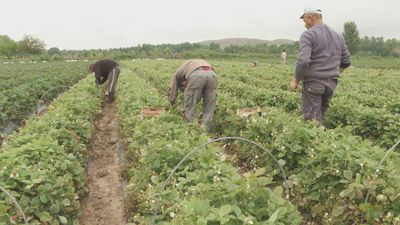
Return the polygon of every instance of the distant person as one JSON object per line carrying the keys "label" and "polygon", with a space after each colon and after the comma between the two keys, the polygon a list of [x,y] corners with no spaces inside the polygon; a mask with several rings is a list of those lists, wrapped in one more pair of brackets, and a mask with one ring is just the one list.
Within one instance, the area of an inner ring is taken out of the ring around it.
{"label": "distant person", "polygon": [[259,61],[255,60],[254,62],[253,60],[253,66],[255,67],[259,67]]}
{"label": "distant person", "polygon": [[180,57],[179,53],[178,52],[174,52],[173,54],[172,52],[172,58],[175,59],[179,59]]}
{"label": "distant person", "polygon": [[115,95],[116,85],[120,71],[120,67],[118,63],[113,60],[108,59],[104,59],[104,60],[97,61],[96,63],[90,65],[90,72],[94,73],[96,79],[95,81],[97,85],[101,85],[103,84],[108,80],[108,84],[107,95],[110,101],[110,102],[114,101]]}
{"label": "distant person", "polygon": [[283,50],[280,57],[281,59],[281,64],[286,64],[287,53],[286,52],[284,48]]}
{"label": "distant person", "polygon": [[216,106],[216,96],[217,82],[216,73],[209,63],[201,59],[189,59],[180,66],[172,77],[170,83],[168,100],[171,105],[175,104],[179,89],[184,92],[184,115],[187,121],[193,122],[197,119],[196,106],[199,101],[203,98],[203,123],[209,130],[210,128]]}
{"label": "distant person", "polygon": [[314,8],[306,8],[303,15],[299,18],[304,20],[306,29],[300,37],[299,45],[300,45],[295,71],[295,76],[290,84],[290,88],[294,91],[296,90],[300,81],[303,81],[302,104],[302,111],[306,120],[315,120],[322,124],[323,118],[335,90],[340,73],[346,68],[350,66],[350,54],[345,43],[343,37],[328,26],[322,23],[322,11]]}

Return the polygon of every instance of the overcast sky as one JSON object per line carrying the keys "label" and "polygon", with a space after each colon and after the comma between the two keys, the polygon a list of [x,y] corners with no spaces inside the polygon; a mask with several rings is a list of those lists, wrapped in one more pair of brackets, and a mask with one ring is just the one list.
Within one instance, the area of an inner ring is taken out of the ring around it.
{"label": "overcast sky", "polygon": [[0,18],[0,35],[7,35],[17,42],[22,39],[23,34],[28,34],[45,41],[47,48],[56,47],[63,49],[82,49],[130,47],[145,43],[153,44],[170,43],[195,42],[205,40],[239,37],[272,40],[281,38],[297,40],[305,28],[302,20],[298,19],[305,7],[311,6],[322,9],[324,22],[339,32],[343,31],[343,22],[354,21],[357,25],[361,36],[380,36],[400,39],[400,0],[196,0],[54,0],[2,0],[0,5],[1,9]]}

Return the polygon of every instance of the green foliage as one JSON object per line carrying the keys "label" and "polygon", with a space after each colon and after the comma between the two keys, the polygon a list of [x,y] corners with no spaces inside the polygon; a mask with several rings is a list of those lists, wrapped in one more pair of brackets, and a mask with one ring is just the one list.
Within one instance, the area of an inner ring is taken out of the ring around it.
{"label": "green foliage", "polygon": [[[162,192],[159,214],[157,218],[157,224],[300,224],[300,218],[294,207],[280,196],[284,195],[281,187],[270,189],[272,179],[263,168],[254,173],[247,173],[241,176],[233,166],[224,159],[225,156],[217,145],[212,145],[192,155],[178,168],[166,190]],[[197,146],[206,142],[209,138],[198,124],[186,124],[180,114],[178,108],[172,108],[161,116],[156,118],[140,119],[139,114],[139,107],[146,105],[167,107],[166,94],[161,84],[166,80],[148,67],[140,67],[124,64],[125,71],[121,73],[118,100],[118,113],[127,143],[127,156],[129,163],[126,173],[129,179],[127,190],[132,213],[130,217],[131,222],[142,224],[151,224],[151,210],[155,209],[158,196],[163,183],[173,168],[178,164],[181,159]],[[138,90],[132,93],[131,89]]]}
{"label": "green foliage", "polygon": [[56,55],[62,54],[61,53],[60,49],[56,47],[53,47],[51,48],[47,51],[47,54],[51,56]]}
{"label": "green foliage", "polygon": [[359,51],[360,40],[359,33],[356,25],[355,22],[346,22],[344,25],[344,29],[343,36],[346,44],[350,53],[353,54],[357,53],[358,49]]}
{"label": "green foliage", "polygon": [[[325,121],[326,127],[319,127],[316,123],[304,121],[300,113],[300,94],[290,92],[287,87],[293,72],[291,66],[283,65],[263,64],[255,69],[246,62],[213,61],[219,83],[217,108],[215,119],[218,136],[239,136],[256,141],[275,156],[287,175],[290,192],[290,203],[283,198],[282,175],[276,162],[263,150],[238,142],[230,142],[219,145],[213,144],[189,157],[178,169],[162,193],[157,224],[328,224],[400,224],[400,188],[399,153],[393,152],[377,171],[376,167],[385,154],[384,148],[390,147],[399,136],[398,72],[394,70],[349,68],[341,78]],[[70,95],[60,98],[43,118],[30,120],[27,127],[10,140],[0,156],[0,169],[6,170],[0,177],[18,200],[28,205],[33,223],[73,224],[79,214],[76,207],[76,201],[72,196],[84,194],[82,169],[87,159],[87,148],[91,135],[91,123],[99,106],[99,90],[91,85],[92,80],[88,78],[77,89],[73,88]],[[210,136],[197,123],[186,124],[181,117],[182,94],[178,95],[177,107],[169,107],[166,100],[169,78],[183,61],[177,60],[121,62],[123,68],[118,86],[117,99],[118,114],[126,144],[126,156],[128,163],[122,172],[127,181],[127,201],[130,222],[140,224],[151,224],[152,215],[163,183],[177,163],[195,147],[209,140]],[[14,218],[15,210],[5,196],[0,195],[0,221],[7,221]],[[140,118],[140,106],[164,106],[168,111],[158,117]],[[236,115],[237,108],[260,106],[263,112],[243,118]],[[63,179],[60,186],[56,186],[59,176]],[[64,191],[65,196],[60,197],[57,191]],[[364,202],[369,191],[369,202]]]}
{"label": "green foliage", "polygon": [[[219,83],[217,112],[215,117],[220,134],[226,136],[239,136],[251,139],[256,141],[272,152],[286,171],[289,178],[288,183],[292,194],[291,201],[302,213],[304,223],[331,224],[361,224],[362,212],[367,223],[378,221],[382,224],[397,224],[400,217],[400,211],[398,207],[400,186],[399,171],[395,165],[399,164],[399,156],[396,152],[385,163],[378,176],[375,176],[375,168],[384,155],[384,149],[373,145],[371,141],[380,146],[391,146],[399,134],[398,121],[396,113],[396,71],[386,70],[359,69],[353,68],[347,70],[341,80],[326,119],[327,125],[333,123],[332,130],[327,130],[314,123],[305,122],[298,113],[300,101],[297,93],[291,93],[286,86],[292,75],[291,69],[287,66],[269,64],[264,67],[254,68],[247,64],[216,61],[211,63],[216,69]],[[234,142],[226,145],[234,163],[244,170],[262,167],[272,176],[275,183],[282,183],[281,174],[276,164],[269,155],[259,149],[243,144]],[[170,77],[179,65],[179,61],[166,61],[162,62],[150,61],[126,64],[160,90],[166,86]],[[261,106],[264,113],[243,118],[235,115],[237,108]],[[369,188],[371,188],[370,198],[371,210],[367,210],[363,204]],[[368,85],[371,81],[375,85]]]}
{"label": "green foliage", "polygon": [[0,35],[0,55],[6,56],[9,59],[11,59],[13,55],[14,56],[17,49],[17,45],[16,42],[11,39],[6,35]]}
{"label": "green foliage", "polygon": [[40,54],[45,52],[45,43],[41,40],[30,35],[24,35],[22,40],[18,42],[18,47],[19,51],[23,54]]}
{"label": "green foliage", "polygon": [[[28,219],[29,224],[77,224],[80,215],[79,198],[87,192],[85,185],[85,169],[88,159],[92,127],[92,123],[100,108],[100,91],[92,84],[93,80],[87,78],[55,101],[43,117],[30,119],[24,128],[7,138],[7,143],[0,151],[0,184],[14,196],[23,209]],[[14,205],[5,194],[0,193],[0,223],[6,223],[13,220],[16,224],[22,224],[22,219]]]}
{"label": "green foliage", "polygon": [[0,85],[0,113],[0,127],[5,127],[7,123],[11,121],[17,124],[21,124],[23,120],[30,116],[38,110],[40,99],[46,103],[48,103],[55,98],[61,93],[87,75],[87,67],[88,63],[84,62],[75,62],[73,63],[59,62],[53,63],[18,64],[0,64],[0,77],[2,81]]}

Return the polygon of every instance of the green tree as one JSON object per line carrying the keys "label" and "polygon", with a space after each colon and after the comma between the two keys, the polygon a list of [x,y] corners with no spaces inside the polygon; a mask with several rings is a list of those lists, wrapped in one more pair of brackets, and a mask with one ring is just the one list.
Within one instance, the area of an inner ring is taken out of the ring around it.
{"label": "green tree", "polygon": [[214,43],[210,43],[209,46],[210,50],[215,51],[220,51],[221,49],[220,44],[216,43],[212,42]]}
{"label": "green tree", "polygon": [[12,56],[16,55],[17,50],[17,46],[16,42],[11,39],[6,35],[0,35],[0,55],[6,56],[9,60]]}
{"label": "green tree", "polygon": [[56,47],[51,47],[53,48],[50,48],[47,52],[49,56],[56,55],[62,54],[61,53],[60,49]]}
{"label": "green tree", "polygon": [[24,35],[23,39],[19,42],[18,43],[18,47],[22,54],[40,54],[45,52],[45,46],[44,42],[39,39],[35,38],[32,36],[28,35]]}
{"label": "green tree", "polygon": [[351,54],[355,54],[359,49],[360,41],[359,33],[356,25],[355,22],[348,22],[344,23],[344,29],[343,36],[347,46]]}

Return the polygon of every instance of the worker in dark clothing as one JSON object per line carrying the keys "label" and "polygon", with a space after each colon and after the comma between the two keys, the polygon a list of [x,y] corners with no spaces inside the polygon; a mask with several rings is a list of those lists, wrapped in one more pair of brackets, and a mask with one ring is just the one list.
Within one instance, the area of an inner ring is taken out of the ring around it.
{"label": "worker in dark clothing", "polygon": [[120,71],[120,67],[118,63],[112,60],[108,59],[104,59],[104,60],[97,61],[96,63],[90,65],[90,72],[94,72],[94,73],[96,79],[95,81],[97,85],[101,85],[104,84],[108,79],[109,81],[108,83],[107,94],[110,101],[113,101],[115,96],[116,85]]}
{"label": "worker in dark clothing", "polygon": [[294,91],[296,90],[300,81],[303,81],[302,100],[302,111],[306,120],[315,120],[322,124],[323,118],[335,90],[340,73],[346,68],[350,66],[350,54],[346,45],[343,37],[338,33],[322,22],[322,14],[321,10],[313,8],[306,8],[303,15],[300,17],[304,22],[307,29],[301,36],[299,43],[300,47],[295,70],[295,76],[290,84],[290,88]]}
{"label": "worker in dark clothing", "polygon": [[168,100],[172,106],[174,104],[178,93],[178,89],[184,90],[184,115],[187,121],[192,122],[197,118],[196,107],[197,103],[203,98],[203,123],[209,130],[210,128],[216,106],[216,96],[217,82],[216,73],[209,63],[201,59],[191,59],[182,64],[171,79],[169,88],[169,95]]}

